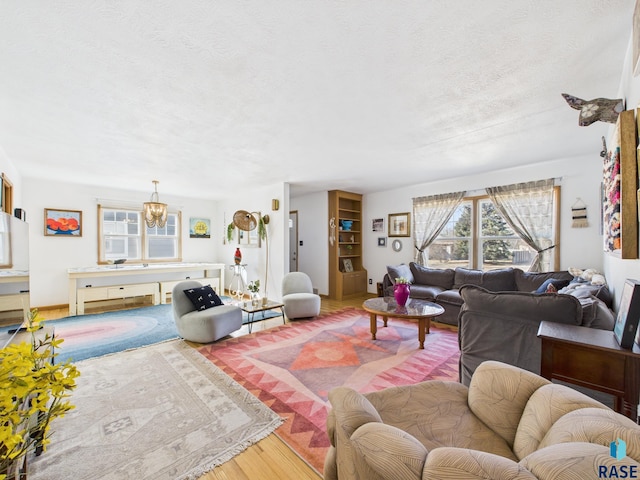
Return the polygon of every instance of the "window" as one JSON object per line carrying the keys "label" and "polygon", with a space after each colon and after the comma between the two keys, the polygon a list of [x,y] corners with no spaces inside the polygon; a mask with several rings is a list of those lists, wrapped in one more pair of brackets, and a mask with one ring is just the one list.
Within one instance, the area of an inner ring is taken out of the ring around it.
{"label": "window", "polygon": [[479,218],[478,223],[480,227],[478,239],[478,250],[480,254],[477,264],[479,269],[488,270],[512,266],[527,267],[536,255],[535,250],[527,245],[512,229],[497,209],[492,201],[488,199],[479,199],[477,211]]}
{"label": "window", "polygon": [[436,240],[430,245],[427,251],[427,262],[429,266],[441,268],[454,268],[459,266],[469,268],[471,264],[471,259],[470,254],[472,242],[472,201],[464,200],[458,207],[438,236]]}
{"label": "window", "polygon": [[99,264],[120,259],[125,259],[129,262],[136,262],[149,261],[153,262],[172,261],[181,261],[180,213],[169,213],[166,225],[162,228],[156,227],[148,228],[144,222],[141,211],[118,208],[108,208],[99,206]]}
{"label": "window", "polygon": [[[516,234],[505,220],[489,197],[464,198],[437,238],[427,249],[427,265],[436,268],[454,268],[459,267],[489,270],[510,267],[517,267],[526,271],[537,253]],[[554,245],[558,226],[557,214],[553,224],[545,235],[545,244]],[[557,269],[552,254],[549,264],[543,266],[546,271]]]}
{"label": "window", "polygon": [[0,191],[2,207],[2,211],[7,212],[5,213],[13,214],[13,184],[3,172],[0,178]]}

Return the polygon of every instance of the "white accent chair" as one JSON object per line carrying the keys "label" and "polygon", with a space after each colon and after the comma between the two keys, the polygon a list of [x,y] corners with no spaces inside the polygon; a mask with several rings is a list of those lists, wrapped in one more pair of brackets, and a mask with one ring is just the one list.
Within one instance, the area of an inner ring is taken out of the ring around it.
{"label": "white accent chair", "polygon": [[320,305],[321,303],[319,295],[313,293],[313,288],[311,280],[309,276],[302,272],[290,272],[285,275],[282,282],[282,302],[284,305],[284,312],[286,317],[290,319],[305,318],[316,317],[320,312]]}
{"label": "white accent chair", "polygon": [[186,280],[175,285],[172,290],[172,306],[174,318],[179,335],[186,340],[198,343],[211,343],[241,328],[242,324],[242,312],[240,308],[234,305],[222,305],[202,310],[196,310],[194,305],[184,292],[184,290],[202,287],[201,283],[194,280]]}

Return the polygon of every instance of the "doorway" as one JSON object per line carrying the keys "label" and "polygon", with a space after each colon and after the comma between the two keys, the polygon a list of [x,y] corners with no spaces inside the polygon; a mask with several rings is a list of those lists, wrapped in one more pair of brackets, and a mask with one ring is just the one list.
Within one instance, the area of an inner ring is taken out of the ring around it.
{"label": "doorway", "polygon": [[289,214],[289,271],[292,272],[298,271],[298,211],[293,210]]}

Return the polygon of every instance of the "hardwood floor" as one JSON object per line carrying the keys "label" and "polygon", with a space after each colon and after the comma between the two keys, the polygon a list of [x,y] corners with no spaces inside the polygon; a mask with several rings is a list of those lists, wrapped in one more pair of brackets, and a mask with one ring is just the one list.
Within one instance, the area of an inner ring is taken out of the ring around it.
{"label": "hardwood floor", "polygon": [[[275,479],[284,480],[319,480],[323,478],[283,442],[274,432],[232,459],[199,478],[199,480],[271,480]],[[343,301],[336,301],[323,298],[321,302],[321,314],[330,313],[346,307],[361,307],[364,300],[375,295],[368,295]],[[57,308],[55,309],[41,309],[40,313],[47,321],[68,316],[68,308]],[[253,324],[252,332],[258,331],[282,324],[282,318],[278,317]],[[248,334],[248,328],[244,325],[241,330],[235,332],[233,336]]]}

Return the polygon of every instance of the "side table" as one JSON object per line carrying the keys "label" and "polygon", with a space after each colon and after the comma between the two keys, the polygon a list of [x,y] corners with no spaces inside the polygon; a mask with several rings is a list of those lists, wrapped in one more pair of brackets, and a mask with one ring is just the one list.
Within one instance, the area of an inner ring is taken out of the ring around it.
{"label": "side table", "polygon": [[[253,322],[254,323],[261,321],[268,320],[264,316],[265,311],[279,308],[283,319],[283,324],[286,324],[286,320],[283,308],[284,304],[282,303],[269,300],[265,302],[260,301],[258,305],[253,305],[251,301],[241,302],[239,306],[248,316],[247,320],[248,330],[251,334]],[[262,317],[256,320],[254,314],[258,312],[262,312]]]}
{"label": "side table", "polygon": [[636,422],[638,421],[638,403],[640,399],[640,348],[636,344],[631,350],[621,348],[615,339],[613,332],[609,331],[543,321],[540,325],[538,333],[542,343],[541,368],[541,375],[550,380],[555,379],[613,395],[615,399],[615,410]]}

